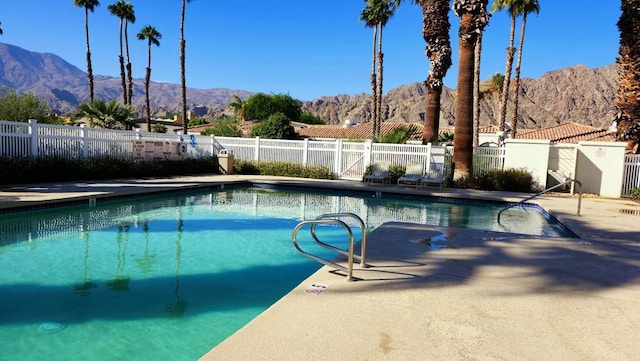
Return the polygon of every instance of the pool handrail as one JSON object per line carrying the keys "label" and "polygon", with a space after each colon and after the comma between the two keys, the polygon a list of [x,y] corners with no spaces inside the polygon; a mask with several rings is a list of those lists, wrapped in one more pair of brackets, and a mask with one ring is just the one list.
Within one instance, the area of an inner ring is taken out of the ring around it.
{"label": "pool handrail", "polygon": [[573,182],[579,186],[578,193],[579,193],[578,198],[578,202],[576,216],[580,216],[581,206],[582,192],[582,184],[579,180],[575,179],[568,179],[563,182],[539,192],[516,203],[510,205],[504,208],[498,212],[497,218],[497,222],[500,223],[500,218],[502,213],[507,210],[514,207],[521,205],[528,201],[546,193],[550,191],[565,185]]}
{"label": "pool handrail", "polygon": [[[292,235],[292,240],[294,247],[298,253],[325,265],[333,267],[346,272],[348,281],[352,281],[353,267],[354,259],[359,259],[361,267],[367,267],[366,262],[366,242],[367,230],[364,222],[358,215],[348,212],[342,212],[340,213],[328,213],[320,215],[315,219],[302,221],[294,228]],[[310,225],[311,236],[317,244],[325,248],[347,257],[347,268],[341,265],[314,255],[301,249],[298,244],[297,237],[299,230],[308,225]],[[349,245],[347,250],[339,248],[321,241],[316,234],[316,227],[319,225],[337,225],[344,228],[349,238]],[[353,232],[348,224],[339,218],[351,218],[356,220],[361,229],[362,238],[360,239],[361,246],[360,256],[354,254],[354,239]]]}

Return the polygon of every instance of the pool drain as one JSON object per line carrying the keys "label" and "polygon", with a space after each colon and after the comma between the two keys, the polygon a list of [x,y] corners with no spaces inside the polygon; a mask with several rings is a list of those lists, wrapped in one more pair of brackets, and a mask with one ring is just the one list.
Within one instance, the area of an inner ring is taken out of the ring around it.
{"label": "pool drain", "polygon": [[67,324],[55,322],[45,322],[41,324],[40,324],[37,329],[38,332],[44,334],[51,334],[59,332],[65,329]]}

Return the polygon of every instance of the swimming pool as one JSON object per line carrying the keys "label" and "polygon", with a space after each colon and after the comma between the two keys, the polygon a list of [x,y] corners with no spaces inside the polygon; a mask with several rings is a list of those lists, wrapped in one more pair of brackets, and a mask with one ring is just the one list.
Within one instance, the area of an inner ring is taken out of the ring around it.
{"label": "swimming pool", "polygon": [[[296,254],[291,243],[291,231],[300,220],[313,218],[320,214],[347,211],[359,214],[371,229],[389,220],[433,224],[448,221],[451,226],[475,226],[487,221],[500,207],[496,205],[441,203],[427,205],[425,200],[390,198],[382,194],[334,194],[253,188],[229,188],[225,190],[205,191],[99,204],[94,207],[83,206],[5,215],[0,223],[0,308],[0,358],[25,360],[46,359],[58,360],[79,359],[192,360],[198,358],[260,313],[318,269],[320,265]],[[505,213],[502,228],[514,223],[522,233],[523,216],[538,228],[544,223],[540,234],[555,235],[557,231],[544,214],[532,209],[526,213],[519,210]]]}

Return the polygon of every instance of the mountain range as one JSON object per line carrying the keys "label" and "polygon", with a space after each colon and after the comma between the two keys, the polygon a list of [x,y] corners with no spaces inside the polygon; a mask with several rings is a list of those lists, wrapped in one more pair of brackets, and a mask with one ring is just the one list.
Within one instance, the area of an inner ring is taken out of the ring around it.
{"label": "mountain range", "polygon": [[[519,103],[519,128],[540,128],[568,122],[574,122],[600,128],[607,128],[610,124],[615,98],[617,75],[616,64],[594,69],[579,65],[549,72],[536,79],[525,78],[521,80]],[[15,89],[20,93],[32,92],[48,104],[54,112],[69,113],[89,98],[86,73],[53,54],[32,52],[13,45],[0,43],[0,86]],[[301,101],[302,109],[318,116],[330,124],[339,124],[345,121],[366,122],[370,116],[370,98],[369,94],[343,95]],[[383,96],[383,110],[386,121],[392,122],[423,123],[426,91],[421,81],[392,89]],[[223,88],[207,89],[187,88],[188,109],[194,110],[197,116],[213,117],[233,112],[227,106],[234,94],[245,100],[253,93],[247,91]],[[150,82],[150,100],[153,116],[161,116],[180,110],[180,84]],[[480,125],[496,124],[499,105],[499,94],[484,82],[481,104]],[[119,77],[94,75],[95,98],[120,99],[122,95]],[[442,95],[441,127],[454,126],[455,89],[445,88]],[[144,92],[144,79],[134,79],[134,105],[139,114],[143,114]],[[512,114],[512,104],[508,104],[509,114]]]}

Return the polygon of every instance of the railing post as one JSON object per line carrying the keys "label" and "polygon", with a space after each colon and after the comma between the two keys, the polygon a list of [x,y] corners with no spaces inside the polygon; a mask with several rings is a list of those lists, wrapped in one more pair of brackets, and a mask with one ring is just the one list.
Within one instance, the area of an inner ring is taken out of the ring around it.
{"label": "railing post", "polygon": [[210,149],[211,155],[212,157],[216,155],[215,146],[215,139],[214,135],[210,135]]}
{"label": "railing post", "polygon": [[[426,170],[428,173],[431,169],[431,165],[432,157],[431,152],[432,148],[432,144],[430,141],[426,146],[427,165]],[[423,170],[424,172],[424,169]]]}
{"label": "railing post", "polygon": [[28,122],[29,126],[30,144],[31,152],[30,156],[33,157],[37,157],[38,155],[38,133],[37,128],[38,124],[36,119],[29,119]]}
{"label": "railing post", "polygon": [[141,133],[139,128],[137,128],[134,130],[136,135],[136,140],[141,140],[142,138]]}
{"label": "railing post", "polygon": [[88,148],[88,137],[86,123],[85,125],[84,123],[80,125],[81,143],[81,150],[82,158],[84,159],[88,159],[88,153],[89,155]]}

